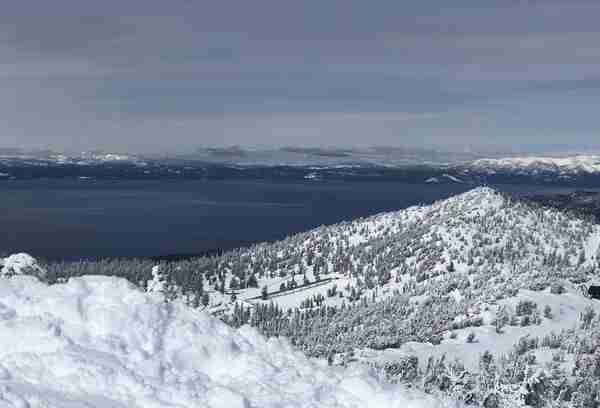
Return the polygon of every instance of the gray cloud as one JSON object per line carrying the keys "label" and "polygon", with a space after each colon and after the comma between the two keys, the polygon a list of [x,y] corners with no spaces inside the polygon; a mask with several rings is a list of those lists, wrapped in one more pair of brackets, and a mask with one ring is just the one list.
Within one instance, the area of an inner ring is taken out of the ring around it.
{"label": "gray cloud", "polygon": [[85,2],[70,0],[39,2],[25,0],[7,5],[0,18],[0,107],[2,111],[0,146],[49,147],[79,149],[94,147],[123,150],[186,150],[198,145],[358,145],[381,144],[443,146],[460,149],[524,143],[539,145],[555,144],[567,137],[571,144],[586,146],[597,140],[599,125],[594,109],[600,101],[599,73],[600,5],[594,1],[463,1],[447,3],[425,1],[415,4],[393,1],[372,2],[335,0],[295,2],[269,0],[250,2],[227,0],[216,2],[169,1]]}

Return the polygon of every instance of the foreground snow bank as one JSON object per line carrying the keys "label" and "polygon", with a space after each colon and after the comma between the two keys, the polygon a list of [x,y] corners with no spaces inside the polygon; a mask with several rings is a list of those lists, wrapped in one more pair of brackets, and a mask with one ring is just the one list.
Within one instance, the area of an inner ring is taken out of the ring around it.
{"label": "foreground snow bank", "polygon": [[267,341],[250,328],[233,330],[214,318],[176,303],[165,303],[160,297],[144,294],[123,279],[94,276],[72,279],[68,283],[49,286],[30,276],[14,276],[9,279],[0,277],[0,407],[103,407],[222,407],[226,408],[271,407],[439,407],[446,406],[426,396],[415,394],[397,386],[381,384],[365,372],[330,368],[318,361],[309,360],[284,341],[272,339]]}

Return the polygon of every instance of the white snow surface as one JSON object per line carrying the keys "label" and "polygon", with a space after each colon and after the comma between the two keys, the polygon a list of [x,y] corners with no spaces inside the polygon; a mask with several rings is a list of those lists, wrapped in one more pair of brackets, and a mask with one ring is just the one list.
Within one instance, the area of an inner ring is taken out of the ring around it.
{"label": "white snow surface", "polygon": [[88,407],[116,408],[157,407],[265,408],[270,407],[444,407],[446,403],[399,386],[382,383],[362,368],[333,368],[320,361],[308,359],[284,340],[274,339],[266,340],[250,327],[234,330],[212,317],[177,302],[167,304],[160,294],[145,294],[122,278],[91,276],[70,279],[67,283],[48,285],[31,276],[0,277],[0,407]]}
{"label": "white snow surface", "polygon": [[4,259],[0,258],[0,276],[9,276],[27,274],[43,278],[46,274],[45,270],[39,266],[37,260],[30,255],[25,253],[17,253],[19,254],[14,254]]}

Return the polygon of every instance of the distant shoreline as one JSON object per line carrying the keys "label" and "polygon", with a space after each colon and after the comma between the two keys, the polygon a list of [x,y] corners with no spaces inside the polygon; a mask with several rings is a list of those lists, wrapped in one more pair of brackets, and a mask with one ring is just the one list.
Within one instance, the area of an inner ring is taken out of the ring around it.
{"label": "distant shoreline", "polygon": [[138,256],[134,255],[128,256],[83,256],[79,257],[75,256],[59,257],[48,257],[40,256],[39,259],[46,263],[65,262],[92,261],[98,261],[104,259],[120,259],[129,260],[136,259],[151,260],[157,262],[175,262],[214,256],[219,256],[226,252],[241,248],[246,248],[261,243],[271,241],[240,241],[238,245],[235,244],[232,246],[227,245],[222,247],[209,249],[197,252],[183,253],[177,253],[158,255],[144,255]]}

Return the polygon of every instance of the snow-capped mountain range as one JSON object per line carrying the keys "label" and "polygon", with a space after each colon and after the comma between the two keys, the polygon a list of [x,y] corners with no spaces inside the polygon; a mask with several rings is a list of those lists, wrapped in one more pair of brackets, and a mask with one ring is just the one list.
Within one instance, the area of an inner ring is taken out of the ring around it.
{"label": "snow-capped mountain range", "polygon": [[49,151],[24,151],[11,149],[10,151],[4,151],[0,150],[0,164],[9,165],[27,164],[35,166],[52,164],[59,165],[75,165],[86,166],[94,164],[127,163],[140,165],[144,165],[145,161],[138,155],[127,154],[97,151],[86,152],[82,152],[78,154],[72,154]]}
{"label": "snow-capped mountain range", "polygon": [[[243,150],[212,150],[196,155],[177,155],[167,158],[95,151],[76,154],[66,154],[49,151],[27,152],[0,149],[0,179],[41,177],[128,178],[212,178],[264,178],[266,174],[271,178],[311,181],[344,180],[372,180],[376,179],[441,184],[457,183],[474,185],[487,184],[534,183],[553,184],[574,184],[591,187],[598,185],[600,174],[600,156],[595,155],[551,156],[532,156],[497,158],[486,158],[469,155],[436,155],[427,151],[415,151],[393,150],[388,154],[384,149],[375,149],[366,151],[301,149],[250,152]],[[33,167],[36,171],[27,171]]]}
{"label": "snow-capped mountain range", "polygon": [[493,159],[479,159],[469,163],[465,166],[470,170],[491,174],[498,172],[513,172],[519,175],[523,173],[533,175],[541,173],[553,173],[559,176],[582,174],[600,174],[600,156],[582,155],[567,157],[516,157]]}

